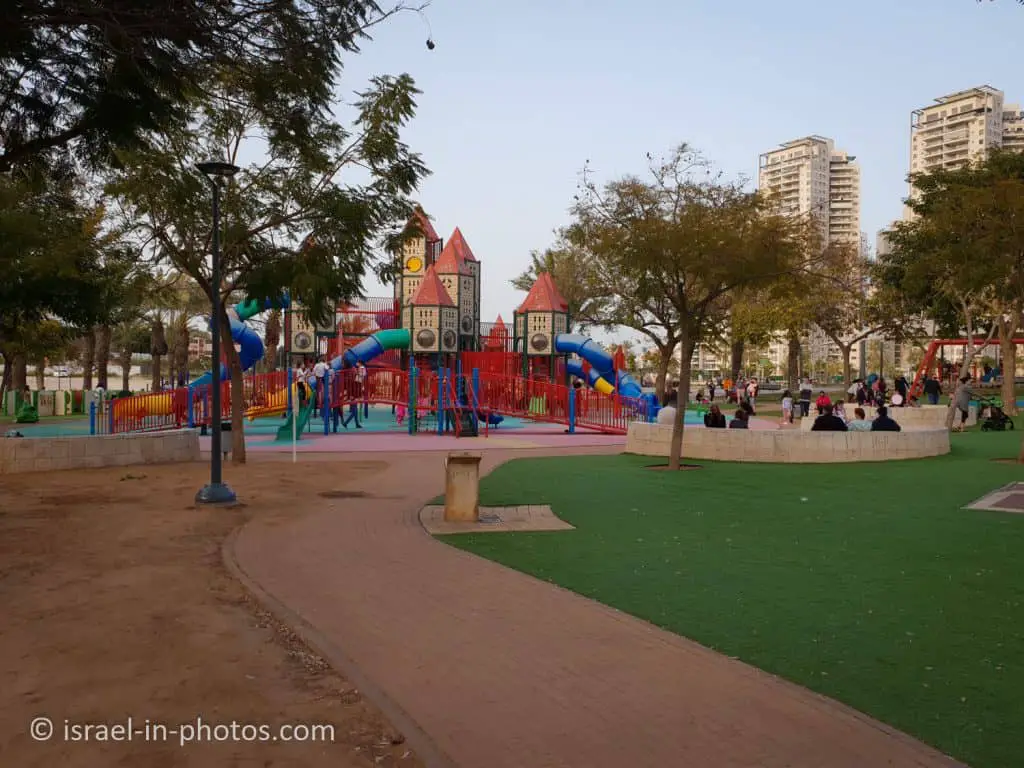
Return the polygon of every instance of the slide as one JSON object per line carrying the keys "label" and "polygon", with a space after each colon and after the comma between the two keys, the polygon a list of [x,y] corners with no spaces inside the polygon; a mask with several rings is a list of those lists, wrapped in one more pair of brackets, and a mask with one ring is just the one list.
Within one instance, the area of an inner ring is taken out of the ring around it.
{"label": "slide", "polygon": [[[301,436],[307,427],[311,418],[316,405],[315,398],[309,397],[304,408],[300,409],[295,431],[297,438],[301,438]],[[279,427],[276,438],[276,442],[288,441],[292,441],[292,427],[293,413],[289,411],[287,419],[283,425]]]}
{"label": "slide", "polygon": [[[285,295],[277,301],[250,299],[231,308],[227,312],[230,325],[231,336],[234,342],[239,345],[239,356],[243,371],[250,370],[264,355],[264,346],[259,334],[246,324],[247,320],[264,311],[278,306],[283,309],[288,309],[290,299]],[[210,384],[213,373],[207,372],[189,384],[190,392],[196,387]],[[228,380],[230,376],[227,366],[222,364],[221,369],[221,381]]]}
{"label": "slide", "polygon": [[[354,346],[332,360],[329,365],[333,370],[338,371],[357,366],[361,361],[364,365],[385,351],[409,349],[411,342],[411,335],[409,329],[392,329],[379,331]],[[314,401],[311,397],[310,403],[300,414],[296,434],[301,435],[312,413]],[[291,421],[293,417],[289,412],[286,423],[278,430],[277,441],[289,441],[293,438]]]}
{"label": "slide", "polygon": [[577,334],[560,334],[555,337],[555,352],[562,354],[576,354],[591,365],[589,375],[584,376],[580,365],[570,361],[567,368],[571,374],[587,381],[588,385],[602,393],[609,394],[616,392],[615,383],[618,382],[618,394],[631,398],[641,398],[643,393],[639,383],[626,371],[615,371],[612,356],[594,341]]}

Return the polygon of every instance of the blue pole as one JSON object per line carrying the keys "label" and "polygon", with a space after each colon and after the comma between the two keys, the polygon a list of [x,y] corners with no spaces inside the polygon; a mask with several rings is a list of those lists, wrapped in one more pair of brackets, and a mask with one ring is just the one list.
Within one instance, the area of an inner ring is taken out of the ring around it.
{"label": "blue pole", "polygon": [[321,408],[323,420],[323,430],[326,437],[330,432],[330,417],[331,413],[330,400],[330,372],[326,370],[322,380],[322,397]]}
{"label": "blue pole", "polygon": [[446,369],[438,367],[438,396],[437,409],[438,435],[443,435],[445,424],[446,373]]}
{"label": "blue pole", "polygon": [[417,390],[417,380],[418,372],[416,366],[411,366],[408,375],[408,426],[409,434],[412,435],[416,432],[417,405],[418,405],[416,396]]}
{"label": "blue pole", "polygon": [[186,395],[187,413],[187,426],[190,430],[195,427],[194,418],[194,406],[193,391],[189,388]]}
{"label": "blue pole", "polygon": [[471,382],[472,394],[474,410],[474,414],[479,421],[479,411],[480,407],[479,400],[479,393],[480,387],[479,372],[479,368],[473,368]]}
{"label": "blue pole", "polygon": [[96,435],[96,404],[94,400],[90,402],[89,409],[89,435]]}
{"label": "blue pole", "polygon": [[577,391],[570,386],[568,389],[568,431],[571,435],[575,433],[576,423],[576,403]]}
{"label": "blue pole", "polygon": [[109,429],[108,434],[114,434],[114,409],[112,400],[106,400],[106,393],[104,393],[104,402],[108,409],[108,419]]}

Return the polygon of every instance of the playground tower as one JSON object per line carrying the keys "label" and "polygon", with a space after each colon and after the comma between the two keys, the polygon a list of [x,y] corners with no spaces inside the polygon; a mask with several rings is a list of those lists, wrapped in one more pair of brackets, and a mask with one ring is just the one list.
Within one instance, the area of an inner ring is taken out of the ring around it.
{"label": "playground tower", "polygon": [[418,228],[420,235],[405,242],[401,256],[402,262],[402,269],[395,283],[395,298],[399,305],[399,311],[416,293],[426,273],[427,268],[433,265],[443,250],[443,243],[422,208],[417,208],[410,223]]}
{"label": "playground tower", "polygon": [[458,310],[458,322],[459,350],[476,351],[479,346],[480,308],[479,264],[459,228],[455,228],[434,266],[438,276]]}
{"label": "playground tower", "polygon": [[415,294],[402,308],[402,327],[410,330],[413,353],[454,353],[458,351],[458,310],[437,274],[435,266],[431,265],[427,268]]}
{"label": "playground tower", "polygon": [[514,350],[522,354],[523,362],[523,375],[527,377],[546,375],[553,381],[556,377],[556,358],[564,357],[555,350],[555,336],[568,333],[569,321],[568,305],[548,272],[539,274],[525,299],[514,314]]}
{"label": "playground tower", "polygon": [[400,325],[411,331],[413,353],[474,351],[480,349],[480,264],[457,226],[446,244],[439,236],[424,211],[418,207],[410,224],[422,234],[411,239],[404,245],[400,274],[396,280],[394,293]]}

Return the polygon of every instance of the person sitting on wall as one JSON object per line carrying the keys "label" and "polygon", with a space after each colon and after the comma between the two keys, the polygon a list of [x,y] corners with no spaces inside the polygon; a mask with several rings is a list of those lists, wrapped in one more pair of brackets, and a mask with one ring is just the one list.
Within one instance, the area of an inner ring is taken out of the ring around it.
{"label": "person sitting on wall", "polygon": [[830,398],[823,389],[821,390],[815,404],[819,416],[823,414],[826,407],[828,407],[831,414],[831,408],[832,402]]}
{"label": "person sitting on wall", "polygon": [[849,431],[861,432],[866,431],[871,431],[873,422],[866,419],[866,414],[863,408],[858,407],[854,409],[855,419],[849,422],[847,426]]}
{"label": "person sitting on wall", "polygon": [[656,422],[661,425],[665,425],[672,426],[675,422],[677,415],[677,410],[678,396],[676,392],[671,392],[668,397],[665,405],[659,411],[656,418]]}
{"label": "person sitting on wall", "polygon": [[749,416],[747,411],[741,408],[737,410],[733,419],[729,424],[729,429],[749,429]]}
{"label": "person sitting on wall", "polygon": [[888,409],[884,406],[880,406],[877,411],[878,416],[872,423],[871,431],[884,431],[901,432],[901,426],[895,420],[888,416]]}
{"label": "person sitting on wall", "polygon": [[833,413],[833,407],[830,403],[823,406],[821,414],[815,420],[810,431],[834,431],[841,432],[848,431],[848,427],[844,421]]}
{"label": "person sitting on wall", "polygon": [[712,404],[708,413],[704,417],[704,424],[706,428],[721,428],[723,429],[727,427],[726,418],[720,409],[719,404]]}

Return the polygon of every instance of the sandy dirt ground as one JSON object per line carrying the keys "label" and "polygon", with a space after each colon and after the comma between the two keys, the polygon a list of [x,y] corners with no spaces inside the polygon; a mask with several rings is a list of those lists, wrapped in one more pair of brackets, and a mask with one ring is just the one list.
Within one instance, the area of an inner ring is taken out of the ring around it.
{"label": "sandy dirt ground", "polygon": [[[245,506],[224,510],[195,509],[192,498],[209,472],[206,464],[138,467],[0,477],[0,671],[0,765],[24,768],[35,766],[259,766],[263,768],[305,767],[422,766],[402,737],[354,686],[313,653],[288,629],[262,610],[223,566],[221,545],[234,529],[255,516],[271,524],[295,520],[317,506],[320,492],[338,491],[383,469],[383,462],[365,461],[297,473],[288,462],[260,462],[226,470],[226,480],[245,487]],[[334,740],[284,741],[281,726],[332,725]],[[41,716],[53,723],[53,736],[42,742],[31,738],[30,723]],[[66,739],[85,736],[81,724],[111,726],[90,729],[87,742]],[[268,726],[261,736],[245,726]],[[167,727],[165,737],[152,723]],[[197,739],[181,746],[182,737]]]}

